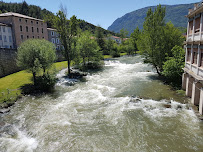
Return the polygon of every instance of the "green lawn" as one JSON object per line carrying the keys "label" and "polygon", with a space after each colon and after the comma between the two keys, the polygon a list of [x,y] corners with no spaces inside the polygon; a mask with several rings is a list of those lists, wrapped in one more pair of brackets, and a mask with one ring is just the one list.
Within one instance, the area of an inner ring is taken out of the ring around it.
{"label": "green lawn", "polygon": [[[4,101],[8,102],[9,98],[11,102],[15,100],[17,97],[21,95],[21,91],[20,88],[26,84],[28,84],[32,83],[32,74],[27,72],[27,71],[24,70],[7,76],[6,77],[0,78],[0,104],[4,102]],[[52,70],[59,71],[67,67],[67,61],[62,61],[64,62],[58,62],[53,64]],[[112,58],[112,56],[110,55],[104,55],[104,59],[108,58]],[[126,55],[126,53],[121,53],[121,56]]]}
{"label": "green lawn", "polygon": [[[24,70],[7,76],[6,77],[0,78],[0,103],[4,102],[2,101],[7,101],[8,99],[15,100],[17,96],[21,95],[21,90],[19,88],[24,85],[32,83],[32,74],[27,72],[27,71]],[[54,63],[54,64],[52,68],[53,69],[57,71],[59,71],[67,67],[67,62],[65,61],[61,62]]]}

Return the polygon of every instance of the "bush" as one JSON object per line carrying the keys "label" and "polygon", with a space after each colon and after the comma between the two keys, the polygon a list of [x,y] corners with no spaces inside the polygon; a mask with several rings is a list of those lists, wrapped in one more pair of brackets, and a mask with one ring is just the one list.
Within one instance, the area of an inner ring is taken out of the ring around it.
{"label": "bush", "polygon": [[57,80],[57,77],[56,79],[55,74],[51,74],[47,73],[42,76],[40,76],[36,77],[36,88],[40,90],[41,91],[48,92],[46,91],[51,91],[52,87],[53,89],[55,84]]}

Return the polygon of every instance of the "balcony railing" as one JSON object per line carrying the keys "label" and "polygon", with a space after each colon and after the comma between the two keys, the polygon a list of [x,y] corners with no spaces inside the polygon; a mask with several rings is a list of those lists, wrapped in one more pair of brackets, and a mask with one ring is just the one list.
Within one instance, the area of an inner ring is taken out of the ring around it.
{"label": "balcony railing", "polygon": [[190,14],[197,9],[203,5],[203,0],[200,1],[202,2],[195,4],[194,3],[194,8],[193,9],[189,9],[188,15],[189,14]]}

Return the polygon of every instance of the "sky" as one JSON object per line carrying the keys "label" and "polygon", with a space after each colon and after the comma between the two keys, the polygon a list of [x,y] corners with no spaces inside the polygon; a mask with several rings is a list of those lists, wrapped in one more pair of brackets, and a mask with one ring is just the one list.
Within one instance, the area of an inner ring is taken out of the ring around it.
{"label": "sky", "polygon": [[[149,6],[155,6],[159,4],[173,5],[176,4],[187,4],[191,3],[200,2],[200,0],[27,0],[25,1],[29,4],[40,6],[43,10],[44,8],[54,13],[58,12],[60,8],[61,4],[65,7],[67,8],[67,12],[68,16],[66,17],[70,18],[72,15],[76,15],[78,19],[81,19],[86,21],[95,25],[98,25],[106,29],[118,18],[119,18],[125,15],[125,14],[136,10],[142,8]],[[18,3],[24,1],[22,0],[2,0],[5,2],[16,2]]]}

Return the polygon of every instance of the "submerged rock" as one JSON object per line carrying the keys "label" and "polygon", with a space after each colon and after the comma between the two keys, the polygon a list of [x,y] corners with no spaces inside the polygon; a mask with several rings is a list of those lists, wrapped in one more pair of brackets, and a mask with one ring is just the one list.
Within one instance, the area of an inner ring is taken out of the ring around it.
{"label": "submerged rock", "polygon": [[2,114],[7,113],[11,110],[7,108],[3,109],[0,109],[0,113]]}
{"label": "submerged rock", "polygon": [[169,104],[164,104],[164,107],[167,108],[171,108],[171,105]]}

